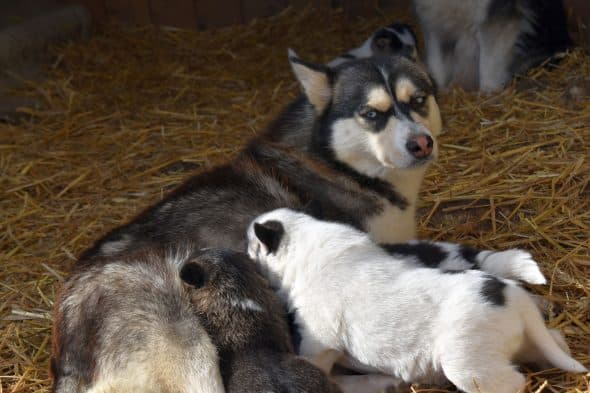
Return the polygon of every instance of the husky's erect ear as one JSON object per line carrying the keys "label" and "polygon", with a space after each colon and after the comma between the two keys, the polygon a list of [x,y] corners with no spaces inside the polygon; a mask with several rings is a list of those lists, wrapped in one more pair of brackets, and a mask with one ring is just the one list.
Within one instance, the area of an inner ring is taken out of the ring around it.
{"label": "husky's erect ear", "polygon": [[284,234],[284,227],[279,221],[271,220],[263,223],[254,223],[254,232],[257,238],[266,249],[268,254],[276,252],[280,244],[282,238]]}
{"label": "husky's erect ear", "polygon": [[332,88],[330,78],[330,69],[324,65],[311,63],[301,60],[291,48],[288,53],[291,66],[296,77],[302,86],[306,96],[318,113],[322,112],[330,101],[332,97]]}
{"label": "husky's erect ear", "polygon": [[182,268],[180,272],[180,277],[183,282],[196,288],[200,288],[204,286],[207,281],[208,276],[204,268],[200,264],[193,262],[187,262]]}

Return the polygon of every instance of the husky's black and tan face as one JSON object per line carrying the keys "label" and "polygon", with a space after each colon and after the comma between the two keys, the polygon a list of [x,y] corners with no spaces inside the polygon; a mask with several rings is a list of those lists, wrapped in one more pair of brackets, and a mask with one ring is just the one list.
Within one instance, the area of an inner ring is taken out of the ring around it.
{"label": "husky's black and tan face", "polygon": [[353,61],[332,69],[303,62],[292,54],[291,63],[296,75],[303,86],[309,100],[321,116],[321,123],[315,141],[338,162],[344,164],[365,175],[373,177],[385,176],[389,170],[414,168],[423,166],[437,156],[438,149],[436,139],[441,130],[441,118],[435,96],[435,89],[431,79],[422,66],[401,56],[385,56]]}

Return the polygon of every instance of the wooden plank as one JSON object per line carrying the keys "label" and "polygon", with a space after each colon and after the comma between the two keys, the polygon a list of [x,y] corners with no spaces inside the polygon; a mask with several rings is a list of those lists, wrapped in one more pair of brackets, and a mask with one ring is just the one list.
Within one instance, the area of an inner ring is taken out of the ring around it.
{"label": "wooden plank", "polygon": [[105,6],[108,18],[125,25],[141,25],[150,24],[152,21],[150,17],[149,6],[148,0],[105,0]]}
{"label": "wooden plank", "polygon": [[322,9],[331,8],[333,1],[331,0],[289,0],[289,5],[297,9],[302,9],[308,6],[313,7],[317,9]]}
{"label": "wooden plank", "polygon": [[573,33],[573,38],[577,44],[589,46],[590,44],[590,0],[564,0],[564,5],[570,29]]}
{"label": "wooden plank", "polygon": [[105,5],[104,0],[61,0],[60,3],[73,4],[80,4],[85,6],[89,11],[93,19],[93,23],[102,24],[106,22],[107,18],[107,14]]}
{"label": "wooden plank", "polygon": [[247,23],[256,18],[260,18],[269,17],[275,15],[279,13],[286,8],[289,4],[288,0],[243,0],[241,4],[243,20],[246,24]]}
{"label": "wooden plank", "polygon": [[243,23],[243,20],[240,0],[195,0],[197,26],[199,29],[203,29],[221,27],[239,24]]}
{"label": "wooden plank", "polygon": [[172,26],[182,28],[189,28],[193,29],[197,27],[196,12],[194,0],[149,0],[152,20],[155,24],[161,25]]}

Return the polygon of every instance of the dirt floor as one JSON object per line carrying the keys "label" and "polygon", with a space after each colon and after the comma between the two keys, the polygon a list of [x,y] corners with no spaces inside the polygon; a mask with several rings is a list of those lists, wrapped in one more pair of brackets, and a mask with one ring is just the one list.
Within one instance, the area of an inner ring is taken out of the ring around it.
{"label": "dirt floor", "polygon": [[[324,62],[363,41],[375,28],[405,17],[387,16],[351,23],[338,11],[290,12],[249,26],[202,32],[147,28],[122,30],[112,26],[88,40],[55,48],[56,61],[46,69],[50,77],[43,83],[31,83],[19,94],[43,101],[43,110],[22,108],[23,123],[0,125],[0,392],[44,392],[49,390],[48,364],[51,342],[51,307],[57,289],[80,253],[108,230],[124,222],[159,199],[193,172],[204,170],[233,156],[246,140],[262,131],[270,119],[300,91],[289,70],[285,48],[292,47],[304,58]],[[480,247],[496,248],[519,247],[532,251],[550,281],[548,286],[531,288],[555,302],[548,324],[564,330],[575,357],[590,367],[590,54],[577,48],[554,69],[538,69],[497,95],[485,96],[454,90],[440,95],[445,127],[439,159],[425,180],[420,218],[420,237],[463,242]],[[550,371],[528,373],[530,392],[590,392],[590,378]],[[439,391],[420,387],[416,391]]]}

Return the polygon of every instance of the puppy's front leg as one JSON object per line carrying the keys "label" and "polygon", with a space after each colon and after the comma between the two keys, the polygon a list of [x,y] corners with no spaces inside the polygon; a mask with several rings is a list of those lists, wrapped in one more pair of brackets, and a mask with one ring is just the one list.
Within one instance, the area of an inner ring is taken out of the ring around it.
{"label": "puppy's front leg", "polygon": [[310,356],[306,355],[306,358],[313,364],[329,375],[334,365],[338,359],[342,356],[341,352],[331,349],[326,349],[314,355]]}
{"label": "puppy's front leg", "polygon": [[339,386],[343,393],[380,393],[387,390],[389,392],[396,392],[408,385],[401,380],[390,376],[379,374],[370,374],[368,375],[340,375],[332,376],[332,378]]}

